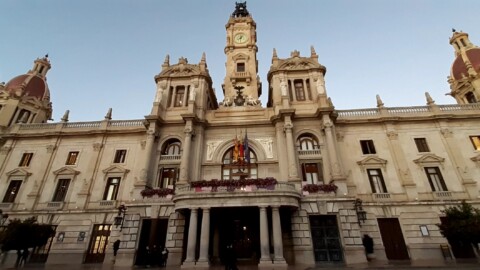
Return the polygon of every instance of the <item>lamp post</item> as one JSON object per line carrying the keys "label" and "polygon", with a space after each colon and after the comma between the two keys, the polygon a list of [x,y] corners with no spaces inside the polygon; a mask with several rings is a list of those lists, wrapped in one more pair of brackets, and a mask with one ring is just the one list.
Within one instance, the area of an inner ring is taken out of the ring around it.
{"label": "lamp post", "polygon": [[355,213],[356,211],[359,226],[361,227],[361,223],[365,223],[365,221],[367,218],[366,210],[365,212],[363,209],[363,202],[361,199],[357,198],[354,202],[353,205],[354,203]]}
{"label": "lamp post", "polygon": [[125,218],[125,214],[127,210],[127,207],[123,204],[118,207],[118,213],[116,217],[114,219],[114,225],[115,225],[117,229],[119,225],[120,227],[120,231],[122,231],[123,227],[123,223]]}

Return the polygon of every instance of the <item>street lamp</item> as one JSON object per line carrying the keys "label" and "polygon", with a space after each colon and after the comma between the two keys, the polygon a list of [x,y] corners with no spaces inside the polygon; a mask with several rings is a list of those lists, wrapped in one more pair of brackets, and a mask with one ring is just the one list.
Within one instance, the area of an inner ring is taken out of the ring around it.
{"label": "street lamp", "polygon": [[117,229],[119,225],[120,227],[120,231],[122,231],[123,227],[123,223],[125,218],[125,214],[127,210],[127,207],[123,204],[118,207],[118,213],[116,217],[114,219],[114,225],[115,225]]}
{"label": "street lamp", "polygon": [[356,212],[359,226],[361,226],[361,222],[364,223],[367,218],[366,210],[365,212],[363,209],[363,202],[361,199],[357,198],[354,202],[355,212]]}
{"label": "street lamp", "polygon": [[7,214],[3,214],[3,212],[0,208],[0,226],[4,226],[4,225],[8,219],[9,215]]}

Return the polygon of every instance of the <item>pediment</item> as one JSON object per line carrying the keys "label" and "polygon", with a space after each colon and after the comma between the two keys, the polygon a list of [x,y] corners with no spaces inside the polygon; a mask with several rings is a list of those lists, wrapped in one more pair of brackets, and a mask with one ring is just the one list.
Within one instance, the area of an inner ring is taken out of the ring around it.
{"label": "pediment", "polygon": [[417,164],[434,163],[443,163],[445,159],[434,154],[426,154],[421,157],[417,159],[413,160],[413,162]]}
{"label": "pediment", "polygon": [[109,173],[128,173],[130,170],[124,168],[117,165],[113,165],[103,170],[102,172],[106,174]]}
{"label": "pediment", "polygon": [[54,171],[53,174],[56,175],[76,175],[80,174],[80,171],[74,170],[73,168],[69,167],[63,167],[59,169]]}
{"label": "pediment", "polygon": [[16,169],[15,169],[6,173],[6,175],[11,176],[22,176],[27,177],[25,176],[30,176],[32,173],[29,172],[24,169],[18,168]]}
{"label": "pediment", "polygon": [[387,160],[378,157],[372,156],[370,156],[358,161],[357,160],[357,164],[363,166],[380,166],[384,167],[386,165],[387,161]]}

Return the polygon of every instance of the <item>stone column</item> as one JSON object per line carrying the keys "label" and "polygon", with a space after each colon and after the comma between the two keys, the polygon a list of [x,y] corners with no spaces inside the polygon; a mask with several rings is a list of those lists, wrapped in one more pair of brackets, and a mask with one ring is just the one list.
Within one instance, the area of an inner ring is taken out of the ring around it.
{"label": "stone column", "polygon": [[188,238],[187,249],[186,259],[182,265],[187,267],[195,265],[195,253],[196,245],[197,231],[197,227],[198,209],[193,208],[195,209],[191,209],[191,212],[189,224]]}
{"label": "stone column", "polygon": [[293,126],[290,119],[286,117],[285,118],[285,122],[284,129],[286,136],[287,151],[288,163],[288,170],[289,180],[298,180],[298,174],[296,162],[295,148],[293,138],[292,132]]}
{"label": "stone column", "polygon": [[269,239],[268,224],[266,208],[265,206],[261,206],[260,209],[260,251],[261,255],[260,260],[260,264],[271,264],[271,261],[269,247]]}
{"label": "stone column", "polygon": [[147,133],[146,147],[145,156],[145,167],[140,180],[143,184],[151,185],[152,183],[151,174],[152,154],[154,145],[155,135],[155,131],[153,126],[153,129],[148,130]]}
{"label": "stone column", "polygon": [[340,162],[338,156],[337,149],[335,146],[333,126],[333,124],[330,119],[328,115],[323,115],[324,130],[327,144],[328,154],[330,158],[332,168],[331,169],[332,175],[332,179],[336,180],[337,179],[343,179],[343,174],[342,170],[340,166]]}
{"label": "stone column", "polygon": [[200,251],[199,258],[197,263],[197,267],[199,265],[208,267],[209,263],[208,257],[210,233],[210,209],[208,208],[203,208],[202,226],[201,228],[200,247]]}
{"label": "stone column", "polygon": [[186,126],[184,130],[185,136],[184,142],[182,146],[183,149],[182,154],[180,168],[180,172],[179,183],[177,184],[186,184],[188,183],[189,171],[190,164],[189,163],[190,153],[191,143],[193,131],[191,124],[191,122],[187,122]]}
{"label": "stone column", "polygon": [[273,236],[274,254],[274,258],[273,263],[276,264],[286,264],[283,254],[283,246],[282,235],[280,217],[279,211],[279,207],[278,206],[274,206],[273,208],[272,206],[272,224]]}

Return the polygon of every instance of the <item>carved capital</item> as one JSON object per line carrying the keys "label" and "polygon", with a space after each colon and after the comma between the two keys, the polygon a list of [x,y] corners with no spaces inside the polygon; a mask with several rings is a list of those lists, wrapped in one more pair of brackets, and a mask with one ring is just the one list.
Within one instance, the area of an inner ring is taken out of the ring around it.
{"label": "carved capital", "polygon": [[453,134],[453,133],[450,129],[446,128],[442,128],[440,131],[442,135],[446,138],[450,138]]}
{"label": "carved capital", "polygon": [[95,152],[96,152],[100,151],[103,146],[103,144],[101,143],[95,143],[92,145]]}
{"label": "carved capital", "polygon": [[386,134],[389,139],[392,140],[397,140],[398,138],[398,133],[395,131],[388,131]]}
{"label": "carved capital", "polygon": [[0,148],[0,153],[3,154],[8,154],[12,149],[12,147],[8,146],[4,146]]}
{"label": "carved capital", "polygon": [[293,124],[291,123],[285,123],[283,129],[284,127],[284,131],[291,131],[292,127],[293,129]]}

